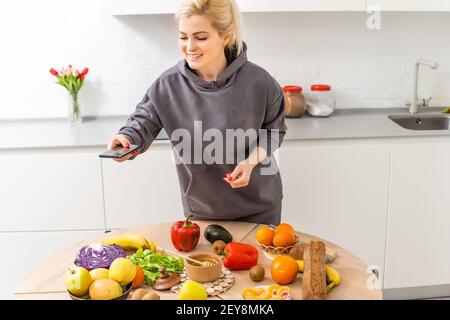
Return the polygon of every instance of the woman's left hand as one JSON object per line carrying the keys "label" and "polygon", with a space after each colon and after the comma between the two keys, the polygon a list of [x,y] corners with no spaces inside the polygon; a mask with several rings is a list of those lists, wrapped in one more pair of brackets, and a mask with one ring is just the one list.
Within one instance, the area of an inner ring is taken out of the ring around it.
{"label": "woman's left hand", "polygon": [[244,162],[239,163],[231,174],[231,178],[228,182],[233,189],[238,188],[245,187],[249,184],[250,178],[252,171],[255,166],[255,165],[244,161]]}

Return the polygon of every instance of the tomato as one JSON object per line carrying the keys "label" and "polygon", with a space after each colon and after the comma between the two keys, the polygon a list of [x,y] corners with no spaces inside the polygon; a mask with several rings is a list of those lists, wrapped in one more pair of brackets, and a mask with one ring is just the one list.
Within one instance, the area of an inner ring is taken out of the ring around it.
{"label": "tomato", "polygon": [[270,269],[271,275],[273,280],[279,284],[284,285],[292,283],[296,278],[299,271],[298,266],[296,260],[289,256],[278,256],[272,261]]}

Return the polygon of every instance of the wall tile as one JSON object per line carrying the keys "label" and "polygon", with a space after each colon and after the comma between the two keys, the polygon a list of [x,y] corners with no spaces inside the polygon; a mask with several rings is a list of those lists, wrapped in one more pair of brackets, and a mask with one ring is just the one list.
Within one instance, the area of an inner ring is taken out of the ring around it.
{"label": "wall tile", "polygon": [[[171,15],[110,17],[101,11],[102,0],[80,2],[73,13],[67,13],[65,6],[54,0],[41,0],[37,6],[32,0],[19,0],[7,5],[0,3],[0,12],[7,9],[10,14],[0,21],[0,29],[12,31],[5,34],[2,45],[9,50],[0,52],[0,70],[9,76],[0,78],[0,87],[5,89],[0,97],[0,119],[23,118],[58,117],[67,115],[66,96],[63,88],[56,85],[47,69],[72,63],[78,67],[90,66],[85,87],[80,95],[86,115],[126,114],[132,112],[154,80],[163,72],[181,59],[177,43],[177,27]],[[264,13],[260,14],[244,14],[245,34],[249,59],[267,70],[282,85],[294,83],[308,89],[311,84],[320,82],[332,84],[338,108],[370,108],[402,106],[405,98],[410,96],[412,67],[415,59],[422,57],[440,62],[440,69],[433,71],[421,67],[420,95],[433,95],[432,103],[438,105],[450,104],[450,66],[448,62],[450,43],[442,40],[450,28],[450,20],[446,13],[382,13],[382,30],[366,30],[366,13]],[[56,27],[55,21],[63,21],[63,27]],[[25,6],[32,9],[25,12],[19,9]]]}

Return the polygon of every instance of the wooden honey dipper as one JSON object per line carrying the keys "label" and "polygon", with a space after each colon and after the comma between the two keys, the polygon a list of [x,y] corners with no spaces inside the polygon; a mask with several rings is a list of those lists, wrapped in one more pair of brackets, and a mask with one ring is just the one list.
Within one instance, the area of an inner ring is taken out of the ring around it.
{"label": "wooden honey dipper", "polygon": [[160,251],[164,253],[168,253],[170,255],[177,257],[182,258],[186,260],[194,263],[200,266],[205,267],[209,267],[214,265],[218,262],[217,261],[213,261],[213,259],[210,259],[206,258],[201,260],[197,260],[192,258],[182,256],[178,254],[165,249],[159,248],[161,249]]}

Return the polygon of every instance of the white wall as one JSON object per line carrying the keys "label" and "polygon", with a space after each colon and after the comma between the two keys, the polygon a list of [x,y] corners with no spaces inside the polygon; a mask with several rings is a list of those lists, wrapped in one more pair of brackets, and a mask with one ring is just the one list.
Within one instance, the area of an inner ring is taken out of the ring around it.
{"label": "white wall", "polygon": [[[124,115],[132,112],[152,82],[160,73],[180,59],[177,47],[177,28],[172,16],[134,16],[112,17],[105,12],[105,0],[58,1],[54,0],[18,0],[0,3],[0,36],[1,41],[0,60],[0,119],[25,118],[65,117],[67,113],[66,90],[56,84],[47,70],[51,67],[59,68],[70,63],[81,69],[87,65],[90,69],[86,83],[80,95],[84,115]],[[266,68],[281,84],[294,83],[307,87],[314,82],[324,82],[332,84],[337,98],[338,108],[368,107],[375,108],[401,106],[410,89],[410,74],[413,60],[420,56],[440,62],[441,66],[437,71],[424,70],[420,93],[433,96],[433,105],[450,105],[450,42],[445,40],[450,29],[450,15],[445,13],[382,13],[381,30],[370,31],[366,27],[367,14],[363,13],[279,13],[275,14],[245,14],[244,19],[250,60]]]}

